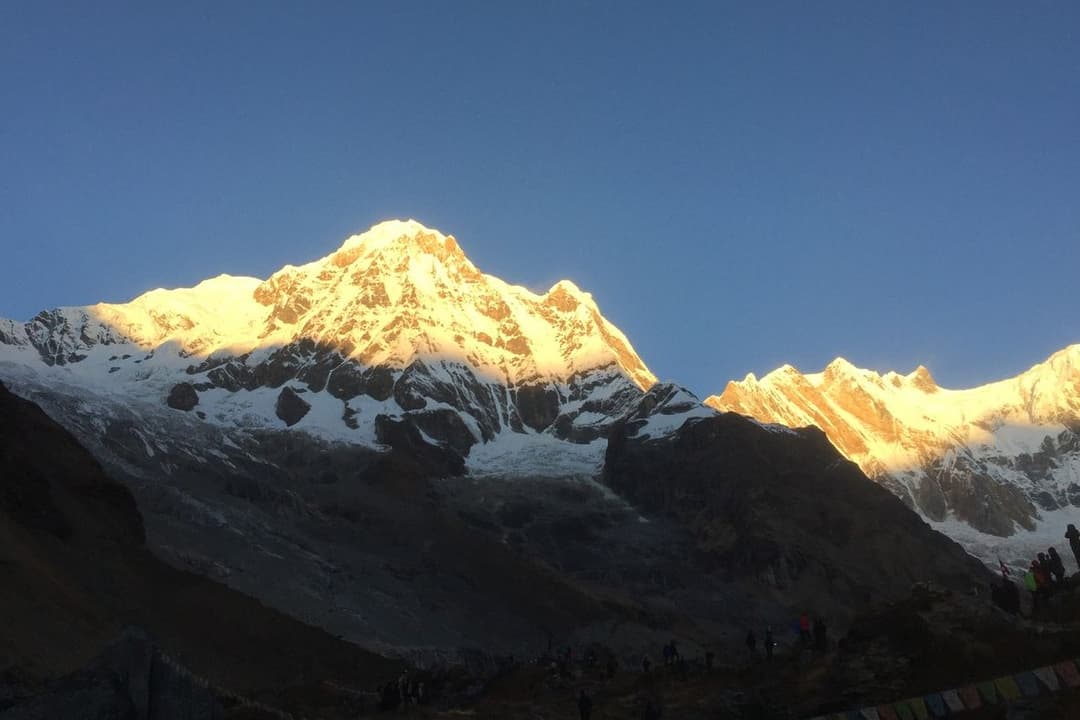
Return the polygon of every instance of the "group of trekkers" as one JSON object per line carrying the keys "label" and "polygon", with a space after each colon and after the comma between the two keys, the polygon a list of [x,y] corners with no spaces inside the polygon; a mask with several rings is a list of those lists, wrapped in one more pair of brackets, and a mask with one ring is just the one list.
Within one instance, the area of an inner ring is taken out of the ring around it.
{"label": "group of trekkers", "polygon": [[[1032,614],[1046,608],[1050,596],[1063,586],[1067,575],[1062,558],[1054,547],[1049,547],[1045,553],[1041,552],[1031,561],[1029,569],[1023,575],[1024,587],[1030,592],[1032,600]],[[993,602],[1008,613],[1015,615],[1020,615],[1020,590],[1010,578],[1010,572],[1007,566],[999,560],[1002,576],[1001,586],[992,586],[991,595]],[[1069,524],[1065,536],[1068,540],[1078,567],[1080,567],[1080,531],[1073,524]]]}
{"label": "group of trekkers", "polygon": [[[799,648],[804,649],[813,649],[819,653],[827,652],[828,646],[827,625],[822,617],[815,618],[812,623],[808,613],[803,612],[798,619],[797,628],[799,639]],[[763,643],[766,660],[772,662],[774,650],[777,645],[774,635],[772,626],[766,626]],[[747,632],[745,643],[752,658],[757,658],[757,637],[752,628]]]}
{"label": "group of trekkers", "polygon": [[[688,673],[688,662],[679,652],[676,642],[673,640],[663,646],[662,651],[662,655],[665,667],[669,667],[678,673],[681,679],[686,680]],[[641,662],[642,672],[648,674],[652,665],[652,661],[648,655],[643,655]],[[707,669],[711,670],[711,666],[714,656],[713,652],[707,652],[706,657]]]}
{"label": "group of trekkers", "polygon": [[415,677],[410,678],[407,670],[401,673],[398,678],[387,683],[378,689],[379,701],[379,708],[383,711],[405,709],[412,705],[424,704],[427,700],[425,689],[425,682]]}
{"label": "group of trekkers", "polygon": [[549,652],[537,659],[537,664],[548,667],[551,673],[551,678],[558,681],[572,679],[575,673],[575,667],[580,666],[584,669],[591,671],[600,670],[609,678],[614,677],[618,669],[618,662],[615,655],[609,651],[604,652],[604,658],[598,651],[596,646],[588,646],[582,656],[576,657],[572,648],[568,646],[561,652],[553,654]]}

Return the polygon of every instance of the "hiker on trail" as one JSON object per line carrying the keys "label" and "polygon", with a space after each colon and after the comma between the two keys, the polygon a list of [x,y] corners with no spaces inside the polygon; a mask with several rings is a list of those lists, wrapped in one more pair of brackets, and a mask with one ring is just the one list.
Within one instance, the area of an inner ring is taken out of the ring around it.
{"label": "hiker on trail", "polygon": [[1065,536],[1069,541],[1071,549],[1078,566],[1080,566],[1080,531],[1078,531],[1074,524],[1069,524]]}
{"label": "hiker on trail", "polygon": [[577,703],[581,720],[589,720],[591,714],[593,702],[586,693],[585,690],[581,690]]}
{"label": "hiker on trail", "polygon": [[400,700],[400,704],[406,707],[409,703],[408,685],[409,681],[407,673],[407,669],[398,677],[398,696]]}
{"label": "hiker on trail", "polygon": [[664,644],[662,652],[665,666],[672,664],[672,646],[668,644]]}
{"label": "hiker on trail", "polygon": [[1038,589],[1044,601],[1049,594],[1050,588],[1050,583],[1049,562],[1044,553],[1037,553],[1037,559],[1034,564],[1034,572]]}
{"label": "hiker on trail", "polygon": [[1029,570],[1024,577],[1025,588],[1031,593],[1032,599],[1032,614],[1041,607],[1041,598],[1040,587],[1037,573],[1038,569],[1038,564],[1037,560],[1033,560]]}
{"label": "hiker on trail", "polygon": [[382,689],[382,707],[386,710],[394,710],[398,708],[401,702],[398,685],[396,681],[390,681],[385,684]]}
{"label": "hiker on trail", "polygon": [[764,643],[767,661],[771,662],[773,656],[774,640],[771,626],[766,628],[764,639]]}
{"label": "hiker on trail", "polygon": [[1049,571],[1055,583],[1059,584],[1063,583],[1065,575],[1065,571],[1062,559],[1054,547],[1048,548]]}
{"label": "hiker on trail", "polygon": [[745,642],[751,655],[754,656],[756,655],[756,637],[752,630],[749,630],[746,637]]}
{"label": "hiker on trail", "polygon": [[642,664],[643,672],[647,674],[649,671],[651,664],[649,658],[646,654],[642,659]]}
{"label": "hiker on trail", "polygon": [[680,658],[680,655],[678,651],[677,646],[673,639],[670,644],[671,659],[672,665],[678,662]]}
{"label": "hiker on trail", "polygon": [[816,618],[813,624],[813,632],[816,652],[824,653],[828,650],[827,628],[824,618]]}
{"label": "hiker on trail", "polygon": [[811,621],[809,615],[803,611],[799,618],[799,630],[800,642],[807,647],[811,645]]}

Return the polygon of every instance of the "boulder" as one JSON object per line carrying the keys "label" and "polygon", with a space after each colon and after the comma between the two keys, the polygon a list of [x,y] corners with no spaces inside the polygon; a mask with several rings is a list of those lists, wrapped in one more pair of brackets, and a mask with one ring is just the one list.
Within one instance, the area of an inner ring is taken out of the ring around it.
{"label": "boulder", "polygon": [[275,415],[290,427],[296,424],[307,414],[311,407],[309,403],[303,399],[290,386],[282,387],[275,404]]}
{"label": "boulder", "polygon": [[199,402],[199,397],[197,392],[191,383],[184,382],[176,384],[172,387],[166,399],[166,404],[172,408],[184,411],[191,411]]}

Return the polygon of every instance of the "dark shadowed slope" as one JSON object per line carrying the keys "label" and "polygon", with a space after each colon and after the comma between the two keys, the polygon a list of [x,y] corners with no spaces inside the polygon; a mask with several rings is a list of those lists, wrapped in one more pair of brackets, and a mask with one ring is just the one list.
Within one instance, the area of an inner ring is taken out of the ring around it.
{"label": "dark shadowed slope", "polygon": [[694,533],[701,564],[731,581],[757,580],[775,600],[787,606],[847,618],[872,603],[906,596],[914,583],[926,580],[965,591],[988,577],[986,569],[952,540],[934,531],[892,494],[866,479],[856,465],[844,459],[817,429],[791,430],[777,426],[767,427],[731,412],[685,424],[676,434],[654,440],[636,433],[635,424],[648,421],[632,417],[611,435],[604,472],[604,482],[646,512],[674,516]]}
{"label": "dark shadowed slope", "polygon": [[34,681],[54,677],[82,666],[126,624],[145,626],[167,653],[220,687],[272,702],[282,701],[291,688],[331,680],[344,685],[369,687],[397,673],[398,664],[362,650],[268,608],[250,598],[204,578],[169,568],[145,549],[142,522],[129,491],[106,477],[97,462],[67,433],[36,406],[11,394],[0,384],[0,587],[0,670]]}

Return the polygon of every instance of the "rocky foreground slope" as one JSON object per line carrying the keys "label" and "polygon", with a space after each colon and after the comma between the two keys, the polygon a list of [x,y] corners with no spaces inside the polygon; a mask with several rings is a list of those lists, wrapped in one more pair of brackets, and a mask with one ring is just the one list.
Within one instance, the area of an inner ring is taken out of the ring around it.
{"label": "rocky foreground slope", "polygon": [[[277,612],[248,597],[197,575],[176,570],[154,557],[145,546],[143,524],[131,492],[105,475],[100,465],[63,429],[32,404],[13,395],[0,385],[0,567],[0,614],[7,620],[0,625],[0,711],[42,690],[42,682],[81,668],[127,624],[146,627],[169,655],[225,690],[299,710],[305,709],[287,697],[290,692],[317,694],[321,679],[362,686],[395,676],[400,666]],[[109,688],[92,683],[74,703],[111,702]],[[66,712],[14,714],[18,717],[74,717]]]}
{"label": "rocky foreground slope", "polygon": [[[1080,345],[1072,345],[1016,377],[973,389],[953,390],[940,387],[924,366],[907,375],[861,370],[838,358],[822,372],[806,375],[787,365],[757,380],[752,374],[742,381],[729,383],[722,394],[705,400],[711,407],[789,426],[818,426],[843,454],[941,528],[991,555],[995,550],[1024,545],[1026,536],[1041,550],[1050,542],[1060,543],[1065,524],[1080,519]],[[1016,535],[1015,544],[992,540]]]}

